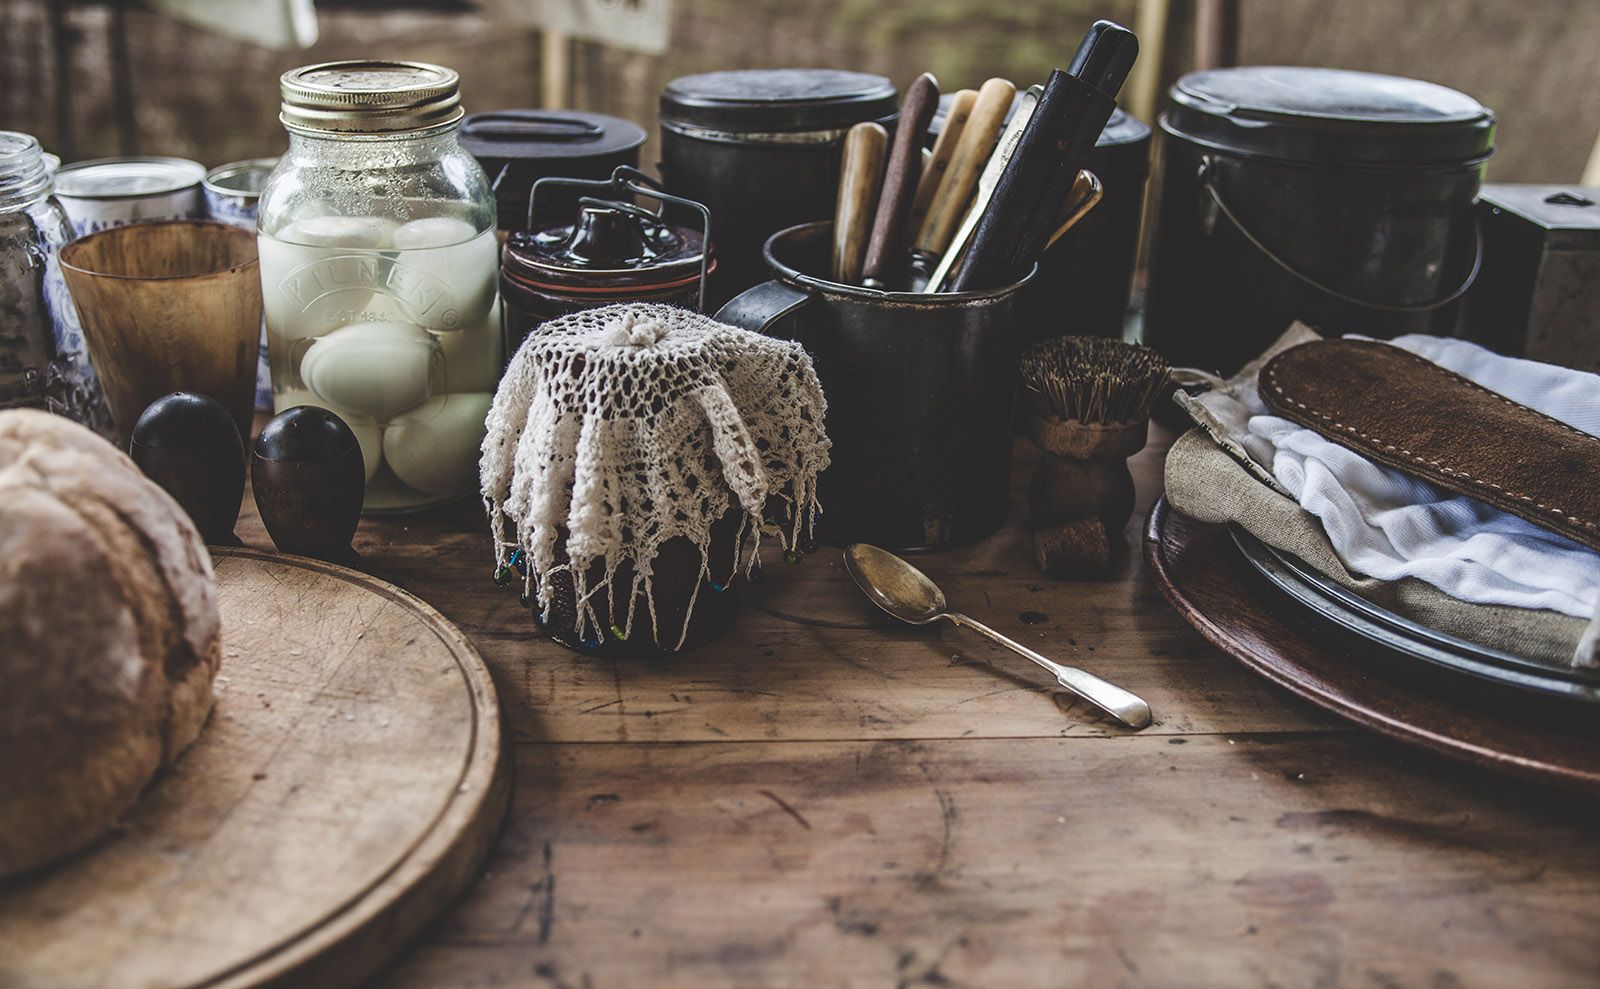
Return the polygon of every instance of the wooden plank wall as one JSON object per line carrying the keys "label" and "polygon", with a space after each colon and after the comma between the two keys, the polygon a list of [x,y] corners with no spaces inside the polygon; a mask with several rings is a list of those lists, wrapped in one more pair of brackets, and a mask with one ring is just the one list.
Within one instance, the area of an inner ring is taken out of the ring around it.
{"label": "wooden plank wall", "polygon": [[[274,52],[210,35],[137,7],[125,9],[134,128],[132,147],[119,146],[108,44],[115,21],[108,5],[63,1],[72,41],[73,116],[70,134],[58,129],[48,0],[8,0],[0,6],[0,127],[31,132],[70,160],[124,152],[177,154],[212,164],[280,152],[286,142],[277,119],[277,75],[297,65],[333,58],[387,56],[437,61],[460,69],[468,112],[538,104],[538,34],[473,16],[398,10],[379,13],[325,8],[321,15],[322,42],[305,52]],[[1460,88],[1494,108],[1501,118],[1500,149],[1490,172],[1493,181],[1577,181],[1600,126],[1600,7],[1590,0],[1541,0],[1533,17],[1523,0],[1422,0],[1401,4],[1376,0],[1244,0],[1242,55],[1249,62],[1332,65],[1415,76]],[[1134,0],[806,0],[675,0],[674,33],[678,46],[663,56],[647,56],[578,43],[572,62],[575,105],[633,119],[654,132],[656,98],[665,82],[686,73],[761,66],[832,66],[884,73],[900,84],[927,68],[949,89],[976,85],[991,74],[1032,82],[1066,61],[1083,30],[1098,15],[1133,23]],[[1169,81],[1191,65],[1192,3],[1177,2],[1163,75]],[[656,160],[654,138],[643,158],[648,167]]]}

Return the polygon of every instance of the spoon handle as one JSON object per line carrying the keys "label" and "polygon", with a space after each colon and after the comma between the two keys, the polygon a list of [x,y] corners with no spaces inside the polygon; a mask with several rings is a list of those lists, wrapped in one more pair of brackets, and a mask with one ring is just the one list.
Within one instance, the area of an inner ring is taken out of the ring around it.
{"label": "spoon handle", "polygon": [[963,614],[948,611],[943,614],[956,624],[966,626],[1021,655],[1052,673],[1061,686],[1133,729],[1142,729],[1153,723],[1150,706],[1138,696],[1116,685],[1081,670],[1059,664],[979,622]]}

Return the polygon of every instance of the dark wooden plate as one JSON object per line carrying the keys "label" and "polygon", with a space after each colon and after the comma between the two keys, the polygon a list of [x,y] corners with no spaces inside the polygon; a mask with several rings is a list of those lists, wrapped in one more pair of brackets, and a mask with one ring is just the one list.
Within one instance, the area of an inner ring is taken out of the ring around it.
{"label": "dark wooden plate", "polygon": [[1318,706],[1382,734],[1474,764],[1524,777],[1590,791],[1600,791],[1600,737],[1593,728],[1592,708],[1558,704],[1527,706],[1505,690],[1503,699],[1491,691],[1442,691],[1436,681],[1407,676],[1416,663],[1349,631],[1282,594],[1243,558],[1225,527],[1198,523],[1172,510],[1163,497],[1151,512],[1145,534],[1145,553],[1150,570],[1170,604],[1208,640],[1252,670]]}

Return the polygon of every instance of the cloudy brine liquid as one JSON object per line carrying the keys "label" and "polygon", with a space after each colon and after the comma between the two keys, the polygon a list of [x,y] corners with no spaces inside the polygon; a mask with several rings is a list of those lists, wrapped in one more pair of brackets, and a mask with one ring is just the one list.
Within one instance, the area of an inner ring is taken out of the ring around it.
{"label": "cloudy brine liquid", "polygon": [[275,412],[306,404],[328,408],[345,420],[360,441],[368,479],[364,511],[405,511],[448,501],[476,492],[478,456],[486,417],[502,364],[498,290],[498,248],[494,229],[481,232],[460,218],[432,217],[405,222],[381,217],[324,216],[299,220],[259,239],[266,328]]}

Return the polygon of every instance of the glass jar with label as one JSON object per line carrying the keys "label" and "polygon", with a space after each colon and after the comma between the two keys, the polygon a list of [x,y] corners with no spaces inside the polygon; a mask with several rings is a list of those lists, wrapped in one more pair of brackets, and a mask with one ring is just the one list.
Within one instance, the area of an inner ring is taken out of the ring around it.
{"label": "glass jar with label", "polygon": [[328,63],[295,69],[282,76],[282,119],[291,143],[262,191],[257,220],[274,409],[310,404],[330,409],[346,421],[361,442],[367,475],[366,513],[410,511],[475,493],[484,421],[503,366],[500,324],[495,199],[480,164],[458,144],[459,104],[457,72],[420,62],[357,61]]}

